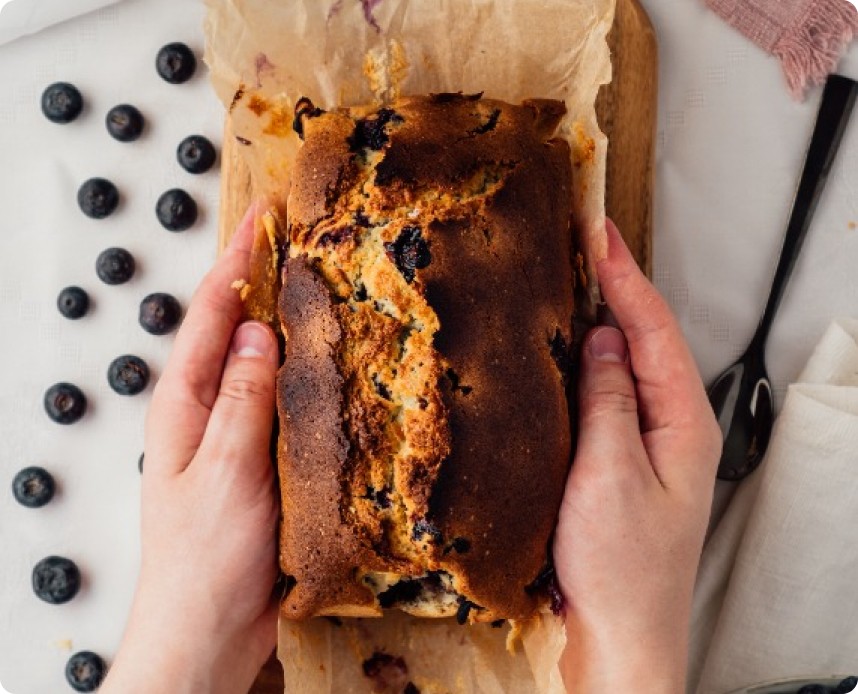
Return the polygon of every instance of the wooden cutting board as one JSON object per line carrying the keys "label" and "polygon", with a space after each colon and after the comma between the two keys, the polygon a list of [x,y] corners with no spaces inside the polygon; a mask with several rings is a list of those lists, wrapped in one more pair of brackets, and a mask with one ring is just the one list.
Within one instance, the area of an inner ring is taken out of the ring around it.
{"label": "wooden cutting board", "polygon": [[[608,214],[617,224],[642,269],[650,276],[652,267],[652,208],[653,174],[657,97],[657,40],[649,19],[637,0],[617,0],[615,24],[608,38],[614,69],[613,82],[602,89],[597,102],[599,122],[609,141],[606,193],[606,206]],[[240,148],[231,133],[227,122],[221,158],[221,197],[219,227],[219,249],[224,248],[254,195],[250,174],[241,157]],[[251,690],[251,694],[283,694],[283,680],[280,666],[273,653]]]}

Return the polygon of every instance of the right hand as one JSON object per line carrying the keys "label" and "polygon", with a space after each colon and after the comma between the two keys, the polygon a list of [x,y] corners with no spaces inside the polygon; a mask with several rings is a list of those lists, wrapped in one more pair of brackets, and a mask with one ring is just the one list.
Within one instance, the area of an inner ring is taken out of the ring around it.
{"label": "right hand", "polygon": [[609,255],[597,267],[602,293],[620,328],[603,326],[593,329],[586,338],[581,361],[578,445],[562,504],[554,547],[554,560],[560,588],[566,600],[567,647],[560,665],[569,692],[624,691],[652,694],[684,691],[692,591],[710,511],[716,471],[721,449],[721,435],[694,362],[677,323],[663,299],[638,268],[615,226],[608,222]]}

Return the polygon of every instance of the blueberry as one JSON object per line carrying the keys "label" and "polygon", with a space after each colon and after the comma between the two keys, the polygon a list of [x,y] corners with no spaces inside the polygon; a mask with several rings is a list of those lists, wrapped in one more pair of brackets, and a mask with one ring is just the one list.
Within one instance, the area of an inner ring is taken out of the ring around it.
{"label": "blueberry", "polygon": [[418,519],[412,527],[412,539],[415,541],[420,541],[424,536],[428,536],[430,541],[439,544],[442,542],[443,537],[441,531],[432,523],[424,519]]}
{"label": "blueberry", "polygon": [[32,572],[32,586],[35,593],[42,600],[50,604],[62,604],[68,602],[77,594],[81,583],[79,570],[75,563],[67,558],[55,556],[48,556],[37,563]]}
{"label": "blueberry", "polygon": [[386,609],[392,607],[398,603],[407,603],[414,602],[421,594],[423,590],[422,585],[419,580],[409,579],[402,579],[377,595],[378,600],[381,607]]}
{"label": "blueberry", "polygon": [[459,601],[459,606],[456,615],[456,620],[459,625],[464,625],[468,620],[469,614],[472,609],[480,609],[477,605],[471,601],[465,599],[460,596]]}
{"label": "blueberry", "polygon": [[31,466],[23,469],[14,476],[12,485],[14,498],[22,505],[29,508],[38,508],[44,506],[52,499],[55,489],[54,479],[47,470],[40,467]]}
{"label": "blueberry", "polygon": [[828,694],[828,689],[826,686],[818,684],[810,684],[802,686],[798,691],[798,694]]}
{"label": "blueberry", "polygon": [[106,673],[107,668],[103,659],[95,653],[88,651],[81,651],[71,656],[66,665],[65,673],[68,683],[77,692],[93,692],[99,687]]}
{"label": "blueberry", "polygon": [[65,425],[74,423],[82,417],[86,410],[86,399],[82,391],[76,386],[69,383],[62,382],[49,387],[44,396],[44,406],[48,415],[54,422]]}
{"label": "blueberry", "polygon": [[364,148],[380,151],[389,139],[385,128],[388,123],[402,123],[404,118],[391,109],[382,107],[374,116],[357,120],[353,134],[347,139],[352,151],[357,152]]}
{"label": "blueberry", "polygon": [[86,215],[94,219],[104,219],[115,211],[119,202],[119,194],[115,184],[103,178],[93,178],[84,182],[79,189],[77,199],[81,211]]}
{"label": "blueberry", "polygon": [[143,391],[147,386],[149,379],[149,369],[145,361],[135,355],[123,355],[113,360],[109,366],[107,373],[108,383],[115,392],[121,395],[134,395]]}
{"label": "blueberry", "polygon": [[167,230],[175,232],[184,231],[193,225],[197,217],[197,207],[195,202],[188,193],[180,189],[171,189],[162,194],[156,203],[156,214],[159,221]]}
{"label": "blueberry", "polygon": [[114,107],[108,112],[105,121],[108,133],[115,139],[121,142],[130,142],[138,139],[142,132],[144,125],[144,120],[143,116],[138,109],[131,105],[127,104],[122,104]]}
{"label": "blueberry", "polygon": [[190,48],[185,44],[176,42],[165,45],[159,51],[156,58],[156,69],[159,75],[166,81],[172,84],[178,84],[186,82],[194,74],[196,66],[196,59]]}
{"label": "blueberry", "polygon": [[391,505],[390,497],[391,489],[386,486],[377,490],[373,486],[368,486],[366,490],[366,494],[362,497],[371,501],[377,506],[382,509],[388,509]]}
{"label": "blueberry", "polygon": [[200,174],[209,170],[216,161],[216,151],[212,143],[206,138],[200,135],[192,135],[182,140],[177,149],[177,159],[180,166],[188,172],[194,174]]}
{"label": "blueberry", "polygon": [[81,94],[78,89],[71,84],[64,82],[57,82],[47,87],[44,91],[41,98],[41,106],[43,114],[52,122],[60,124],[66,124],[76,119],[82,111],[83,101]]}
{"label": "blueberry", "polygon": [[126,250],[121,248],[111,247],[100,253],[96,261],[96,271],[99,278],[108,285],[116,285],[124,283],[130,280],[134,273],[136,268],[136,264],[132,255]]}
{"label": "blueberry", "polygon": [[571,348],[567,343],[560,329],[556,327],[554,336],[549,342],[550,354],[559,372],[564,385],[568,384],[573,364],[573,360]]}
{"label": "blueberry", "polygon": [[854,676],[850,676],[841,681],[835,688],[834,691],[838,694],[848,694],[854,691],[858,685],[858,677]]}
{"label": "blueberry", "polygon": [[553,563],[550,559],[532,582],[525,587],[525,593],[532,595],[542,592],[547,593],[550,601],[550,605],[552,612],[556,615],[562,614],[564,607],[564,598],[559,588]]}
{"label": "blueberry", "polygon": [[292,125],[293,129],[303,141],[304,137],[303,119],[318,117],[326,112],[320,108],[316,107],[310,99],[306,97],[301,97],[295,105],[295,113]]}
{"label": "blueberry", "polygon": [[78,319],[82,317],[87,313],[89,306],[89,297],[85,290],[76,286],[70,286],[63,289],[59,294],[57,300],[57,306],[60,313],[65,317],[69,319]]}
{"label": "blueberry", "polygon": [[422,237],[421,228],[414,226],[405,226],[394,242],[384,244],[387,254],[395,264],[407,282],[411,283],[414,279],[416,270],[428,267],[431,261],[431,254],[428,244]]}
{"label": "blueberry", "polygon": [[451,550],[459,554],[464,554],[470,551],[471,547],[471,543],[467,538],[458,537],[453,539],[449,546],[444,549],[444,554],[448,554]]}
{"label": "blueberry", "polygon": [[142,328],[153,335],[164,335],[173,330],[179,322],[182,312],[180,304],[172,295],[165,293],[154,293],[145,297],[141,302],[139,310],[139,322]]}

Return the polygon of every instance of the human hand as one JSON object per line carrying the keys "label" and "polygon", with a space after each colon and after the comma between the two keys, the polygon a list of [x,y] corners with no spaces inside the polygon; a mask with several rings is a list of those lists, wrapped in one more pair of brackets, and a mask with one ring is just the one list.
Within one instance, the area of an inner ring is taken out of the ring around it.
{"label": "human hand", "polygon": [[717,465],[721,448],[721,435],[690,352],[667,305],[637,267],[614,224],[608,223],[609,254],[597,267],[602,294],[619,327],[596,327],[586,338],[581,359],[579,433],[577,449],[562,504],[554,546],[554,558],[559,586],[566,599],[567,647],[560,665],[569,692],[621,691],[655,693],[684,691],[692,590],[709,515]]}
{"label": "human hand", "polygon": [[101,690],[108,693],[167,692],[246,692],[276,642],[277,605],[271,594],[277,577],[276,542],[278,511],[270,453],[278,347],[271,329],[256,321],[239,324],[242,310],[238,292],[230,286],[237,279],[247,277],[253,234],[253,211],[251,207],[222,257],[207,275],[190,304],[167,365],[153,395],[146,424],[141,523],[142,560],[138,584],[123,644]]}

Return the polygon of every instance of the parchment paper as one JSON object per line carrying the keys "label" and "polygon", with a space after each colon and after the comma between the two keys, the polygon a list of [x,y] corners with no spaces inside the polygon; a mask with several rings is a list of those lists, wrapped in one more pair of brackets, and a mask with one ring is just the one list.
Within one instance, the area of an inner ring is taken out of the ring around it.
{"label": "parchment paper", "polygon": [[[573,209],[588,280],[590,307],[599,299],[594,266],[605,253],[604,216],[606,141],[597,124],[594,104],[599,87],[610,80],[610,58],[605,38],[613,22],[614,0],[207,0],[207,59],[216,91],[223,102],[252,171],[255,190],[282,210],[288,193],[291,169],[300,141],[291,129],[294,102],[305,95],[323,109],[388,101],[400,95],[463,91],[516,103],[527,98],[553,98],[565,101],[568,111],[558,134],[569,140],[574,154]],[[506,650],[510,627],[458,626],[454,620],[417,619],[391,612],[381,619],[344,620],[338,625],[324,618],[302,623],[281,620],[279,655],[284,668],[287,693],[402,692],[409,681],[423,694],[473,692],[497,694],[564,692],[556,662],[566,641],[561,621],[547,612],[523,626],[515,653]],[[408,672],[388,676],[388,684],[365,676],[362,663],[378,651],[402,658]]]}

